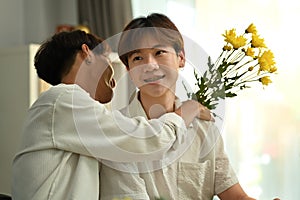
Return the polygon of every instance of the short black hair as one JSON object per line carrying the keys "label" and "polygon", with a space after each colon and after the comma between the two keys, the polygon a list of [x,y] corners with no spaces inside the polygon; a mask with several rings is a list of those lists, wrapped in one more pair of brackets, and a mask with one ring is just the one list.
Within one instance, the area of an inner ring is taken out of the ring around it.
{"label": "short black hair", "polygon": [[41,45],[36,54],[35,53],[34,63],[38,76],[49,84],[54,85],[60,84],[62,77],[70,71],[73,64],[75,60],[77,52],[81,51],[82,44],[85,44],[92,50],[99,54],[103,53],[110,48],[106,45],[98,45],[103,42],[103,39],[95,35],[79,30],[74,31],[66,32],[60,32],[55,34]]}

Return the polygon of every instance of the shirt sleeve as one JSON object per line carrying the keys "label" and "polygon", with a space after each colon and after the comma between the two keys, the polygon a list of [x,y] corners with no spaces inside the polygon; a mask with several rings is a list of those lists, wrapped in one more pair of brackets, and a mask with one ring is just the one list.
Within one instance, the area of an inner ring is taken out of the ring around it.
{"label": "shirt sleeve", "polygon": [[[216,156],[215,175],[215,194],[218,194],[224,191],[232,186],[237,183],[238,183],[238,180],[236,175],[231,165],[228,157],[224,149],[224,145],[223,140],[221,134],[220,134],[216,141]],[[215,130],[219,132],[216,127],[215,126]]]}
{"label": "shirt sleeve", "polygon": [[[164,155],[170,151],[174,151],[173,144],[184,141],[187,131],[183,119],[174,113],[169,113],[164,115],[158,119],[148,120],[142,117],[129,118],[124,116],[118,111],[108,111],[105,106],[95,101],[86,94],[75,90],[63,94],[58,98],[54,106],[52,121],[52,137],[53,143],[57,148],[102,159],[120,162],[128,162],[137,161],[156,160],[161,159]],[[135,134],[137,132],[140,134]]]}

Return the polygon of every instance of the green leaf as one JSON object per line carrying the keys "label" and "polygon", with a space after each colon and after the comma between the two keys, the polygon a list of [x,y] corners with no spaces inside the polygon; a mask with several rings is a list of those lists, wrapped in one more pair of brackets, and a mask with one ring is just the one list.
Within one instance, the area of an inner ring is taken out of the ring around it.
{"label": "green leaf", "polygon": [[237,96],[237,94],[231,92],[227,92],[229,93],[226,93],[226,97],[231,97],[229,98]]}

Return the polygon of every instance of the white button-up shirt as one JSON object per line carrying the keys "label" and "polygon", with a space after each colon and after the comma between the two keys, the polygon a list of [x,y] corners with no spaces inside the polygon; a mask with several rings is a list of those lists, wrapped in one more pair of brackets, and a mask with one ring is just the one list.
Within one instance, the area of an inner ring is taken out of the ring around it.
{"label": "white button-up shirt", "polygon": [[[167,200],[205,200],[212,199],[215,194],[219,194],[239,182],[230,164],[227,156],[224,150],[223,141],[217,127],[212,122],[195,119],[192,124],[188,129],[188,138],[180,147],[176,153],[167,155],[164,159],[159,162],[152,162],[134,163],[130,164],[126,163],[115,163],[107,161],[103,162],[100,175],[101,183],[101,200],[110,200],[114,198],[123,198],[128,197],[134,200],[145,200],[149,199],[153,200],[157,197],[161,197]],[[122,111],[129,116],[146,116],[141,104],[136,96],[130,104]],[[180,106],[180,102],[177,98],[176,107]]]}
{"label": "white button-up shirt", "polygon": [[[69,85],[61,84],[51,88],[42,94],[29,110],[23,129],[21,146],[14,160],[13,165],[12,196],[14,200],[99,200],[99,159],[105,159],[126,162],[162,159],[164,153],[170,153],[186,137],[186,128],[181,117],[173,113],[169,114],[158,120],[147,120],[143,117],[131,118],[124,117],[119,111],[109,112],[104,105],[92,99],[87,92],[77,85]],[[151,136],[146,138],[130,137],[136,132]]]}

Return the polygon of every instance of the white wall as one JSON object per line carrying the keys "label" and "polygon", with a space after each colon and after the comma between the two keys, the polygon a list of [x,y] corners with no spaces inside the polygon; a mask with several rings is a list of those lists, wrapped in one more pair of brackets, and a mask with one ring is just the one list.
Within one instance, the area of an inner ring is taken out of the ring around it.
{"label": "white wall", "polygon": [[6,46],[23,44],[24,43],[23,38],[23,33],[24,33],[22,20],[24,13],[23,5],[23,1],[17,0],[1,0],[0,13],[0,29],[1,27],[0,36],[0,47],[2,46],[6,47]]}
{"label": "white wall", "polygon": [[33,57],[39,45],[25,45],[21,47],[12,47],[0,48],[0,64],[1,68],[0,79],[0,89],[1,93],[0,116],[0,175],[1,179],[0,184],[0,193],[10,193],[10,188],[12,167],[12,162],[15,154],[20,144],[21,132],[23,122],[28,108],[38,96],[38,78],[36,75],[33,65]]}
{"label": "white wall", "polygon": [[0,85],[0,91],[1,95],[0,102],[0,187],[0,193],[6,193],[10,194],[11,172],[11,165],[12,159],[17,149],[19,142],[20,131],[23,119],[30,102],[29,95],[29,78],[28,73],[30,60],[34,59],[28,56],[29,50],[28,44],[33,43],[40,43],[53,34],[58,24],[70,24],[74,25],[78,24],[77,9],[76,4],[77,0],[0,0],[0,68],[1,72]]}
{"label": "white wall", "polygon": [[0,25],[1,29],[0,34],[0,47],[16,46],[20,46],[25,44],[34,43],[40,43],[48,37],[55,32],[55,29],[58,24],[69,24],[76,25],[78,22],[77,0],[6,0],[0,0]]}

